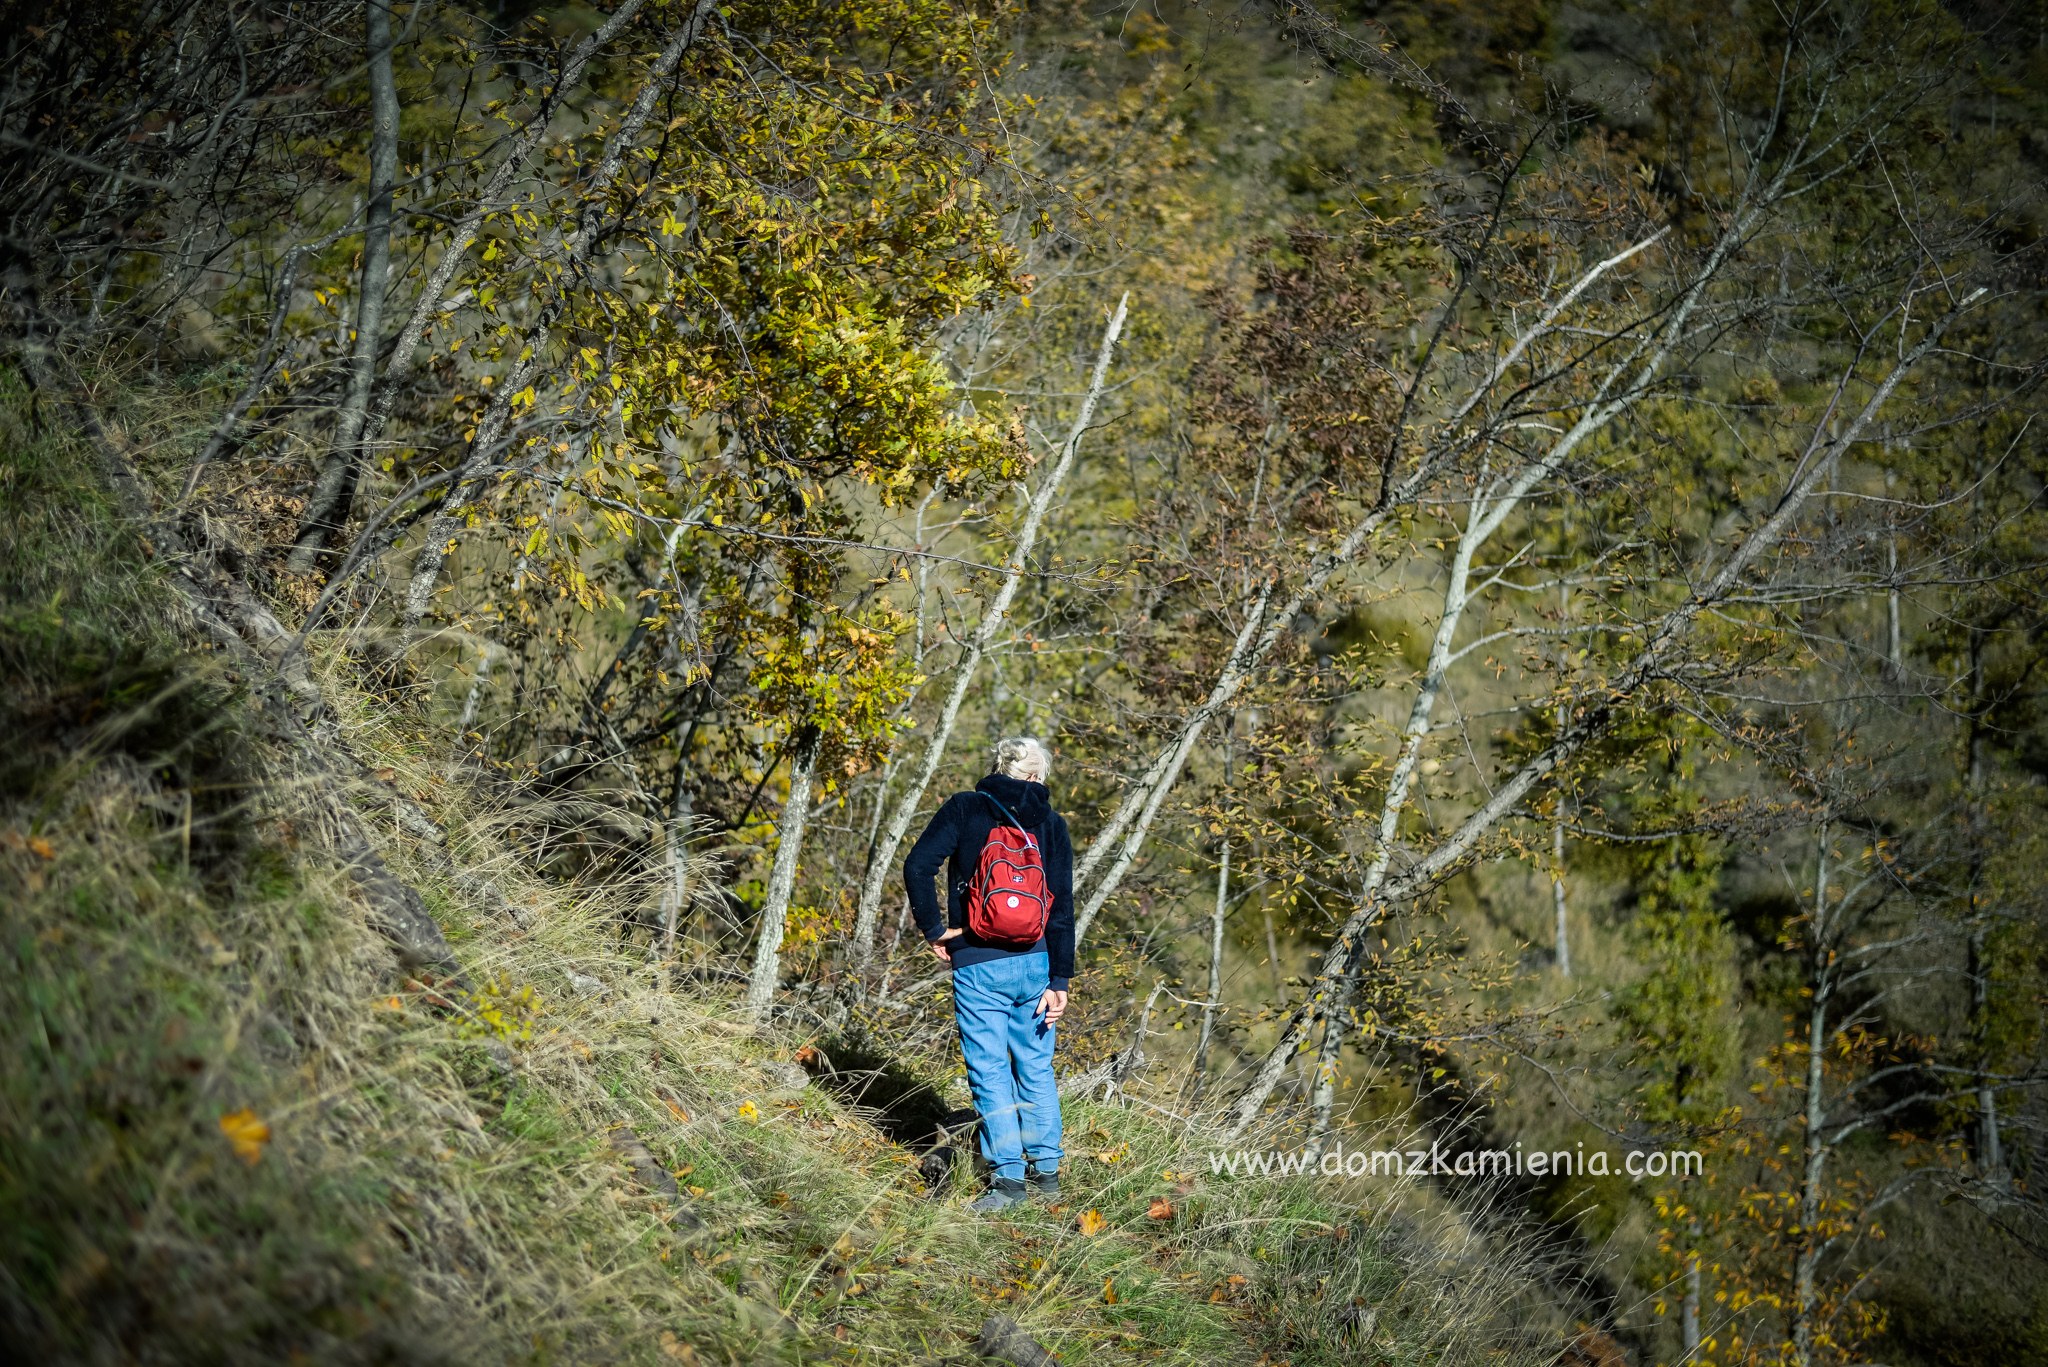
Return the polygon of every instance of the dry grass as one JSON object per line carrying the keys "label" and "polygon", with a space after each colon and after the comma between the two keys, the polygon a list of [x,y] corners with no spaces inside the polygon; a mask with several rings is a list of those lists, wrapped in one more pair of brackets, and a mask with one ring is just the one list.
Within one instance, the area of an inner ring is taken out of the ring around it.
{"label": "dry grass", "polygon": [[[394,864],[422,889],[477,991],[453,1006],[402,979],[296,801],[295,780],[244,726],[232,679],[187,647],[128,535],[90,495],[90,467],[61,440],[16,429],[4,519],[25,532],[7,543],[9,610],[0,627],[13,746],[0,790],[0,1025],[12,1042],[0,1102],[0,1345],[18,1360],[100,1362],[925,1362],[962,1355],[992,1309],[1013,1315],[1069,1361],[1373,1363],[1545,1362],[1557,1339],[1512,1326],[1525,1279],[1450,1217],[1335,1184],[1212,1179],[1197,1135],[1142,1107],[1071,1105],[1066,1204],[985,1221],[925,1192],[912,1156],[823,1092],[789,1075],[802,1027],[764,1038],[739,1028],[728,993],[657,974],[621,925],[634,890],[543,881],[504,839],[507,818],[446,772],[450,736],[329,673],[340,738],[443,822],[460,865],[489,874],[511,906],[476,898],[364,802]],[[679,1179],[702,1229],[686,1230],[632,1176],[610,1139],[624,1125]],[[899,1027],[930,1038],[931,1018]]]}

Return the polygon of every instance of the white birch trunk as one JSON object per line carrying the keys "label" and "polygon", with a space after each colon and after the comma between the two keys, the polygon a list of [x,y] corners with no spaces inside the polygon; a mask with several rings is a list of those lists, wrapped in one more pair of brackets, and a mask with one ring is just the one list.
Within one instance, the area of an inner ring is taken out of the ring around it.
{"label": "white birch trunk", "polygon": [[[1219,853],[1216,891],[1211,923],[1208,981],[1193,1064],[1193,1078],[1189,1108],[1191,1114],[1198,1108],[1205,1087],[1209,1052],[1222,993],[1222,965],[1231,868],[1231,846],[1226,826]],[[1232,765],[1230,726],[1226,722],[1223,763],[1227,781]]]}
{"label": "white birch trunk", "polygon": [[1608,730],[1626,703],[1667,670],[1698,617],[1732,593],[1759,558],[1783,540],[1816,489],[1834,468],[1844,450],[1858,440],[1903,379],[1936,346],[1952,322],[1986,293],[1976,288],[1933,324],[1919,342],[1908,349],[1847,426],[1831,439],[1816,429],[1788,488],[1771,514],[1738,543],[1717,572],[1690,598],[1664,615],[1644,636],[1644,648],[1606,684],[1599,699],[1547,747],[1492,789],[1491,796],[1444,840],[1384,888],[1370,887],[1334,938],[1315,983],[1230,1113],[1225,1138],[1241,1138],[1281,1079],[1289,1061],[1311,1029],[1320,1003],[1354,958],[1363,932],[1379,922],[1388,904],[1431,884],[1462,862],[1484,836],[1558,766]]}
{"label": "white birch trunk", "polygon": [[806,739],[793,754],[789,791],[777,834],[777,849],[764,899],[759,935],[743,1009],[746,1020],[758,1026],[766,1023],[779,980],[779,952],[795,884],[801,848],[809,816],[818,745]]}
{"label": "white birch trunk", "polygon": [[[1381,496],[1337,545],[1313,559],[1301,584],[1278,611],[1267,611],[1278,581],[1269,577],[1243,604],[1248,619],[1207,698],[1182,720],[1178,734],[1159,753],[1076,862],[1075,883],[1085,894],[1076,927],[1077,943],[1132,866],[1167,793],[1174,784],[1203,727],[1230,704],[1245,682],[1265,663],[1295,618],[1341,569],[1352,563],[1391,516],[1418,498],[1434,467],[1426,457],[1404,482]],[[1523,333],[1441,424],[1444,432],[1454,432],[1536,341],[1550,333],[1565,310],[1594,282],[1665,236],[1662,229],[1588,269]],[[1689,312],[1688,302],[1657,335],[1673,336]],[[1717,268],[1727,249],[1717,249],[1708,270]],[[1111,863],[1099,880],[1091,881],[1105,859]],[[1594,430],[1620,409],[1616,407],[1586,431]],[[1664,351],[1655,351],[1650,366],[1661,362]],[[1569,439],[1574,447],[1584,433]]]}
{"label": "white birch trunk", "polygon": [[1822,1202],[1822,1188],[1827,1149],[1822,1132],[1827,1121],[1824,1066],[1831,976],[1828,915],[1830,862],[1828,822],[1824,817],[1819,825],[1809,947],[1809,968],[1813,997],[1809,1013],[1809,1050],[1804,1107],[1803,1155],[1791,1315],[1794,1367],[1813,1367],[1818,1300],[1818,1265],[1823,1246],[1817,1232]]}
{"label": "white birch trunk", "polygon": [[681,913],[688,906],[689,894],[686,844],[693,813],[693,791],[688,781],[688,754],[679,752],[677,773],[664,835],[664,853],[667,877],[662,895],[659,957],[664,967],[673,961]]}
{"label": "white birch trunk", "polygon": [[870,959],[884,891],[898,850],[938,768],[980,664],[1014,600],[1046,514],[1071,469],[1106,382],[1109,365],[1127,315],[1128,293],[1122,296],[1104,332],[1088,389],[1056,462],[1031,501],[1004,570],[1003,581],[968,642],[956,669],[953,685],[914,772],[895,803],[870,858],[860,894],[853,936],[854,953],[862,965]]}

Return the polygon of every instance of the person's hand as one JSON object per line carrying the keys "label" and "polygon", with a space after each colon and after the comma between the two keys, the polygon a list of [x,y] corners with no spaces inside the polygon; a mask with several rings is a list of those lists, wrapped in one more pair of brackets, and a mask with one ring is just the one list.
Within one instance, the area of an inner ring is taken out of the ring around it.
{"label": "person's hand", "polygon": [[946,947],[946,942],[965,935],[962,928],[950,928],[936,940],[927,942],[929,947],[938,960],[951,964],[950,950]]}
{"label": "person's hand", "polygon": [[1056,1023],[1064,1013],[1069,1001],[1069,991],[1049,989],[1043,993],[1037,1014],[1043,1015],[1047,1024]]}

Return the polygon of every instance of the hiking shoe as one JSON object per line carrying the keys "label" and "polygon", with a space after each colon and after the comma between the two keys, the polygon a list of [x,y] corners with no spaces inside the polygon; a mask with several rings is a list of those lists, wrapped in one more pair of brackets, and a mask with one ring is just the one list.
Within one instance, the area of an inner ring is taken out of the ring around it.
{"label": "hiking shoe", "polygon": [[1060,1196],[1060,1190],[1057,1170],[1043,1171],[1034,1169],[1027,1172],[1026,1184],[1030,1194],[1043,1199],[1054,1200]]}
{"label": "hiking shoe", "polygon": [[984,1215],[996,1213],[1021,1202],[1026,1198],[1025,1183],[996,1179],[986,1192],[968,1206],[973,1213]]}

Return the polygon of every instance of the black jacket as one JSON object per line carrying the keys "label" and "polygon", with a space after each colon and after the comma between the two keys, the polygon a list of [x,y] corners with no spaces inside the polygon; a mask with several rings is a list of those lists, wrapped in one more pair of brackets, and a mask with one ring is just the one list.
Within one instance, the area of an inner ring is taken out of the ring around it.
{"label": "black jacket", "polygon": [[[912,910],[927,941],[936,941],[949,927],[966,929],[966,892],[988,836],[997,823],[1008,824],[984,794],[992,795],[1038,839],[1052,901],[1045,935],[1037,945],[1021,950],[982,942],[970,932],[948,943],[954,966],[1042,950],[1048,954],[1051,987],[1065,991],[1074,970],[1073,852],[1065,820],[1050,808],[1048,788],[1042,784],[993,774],[981,779],[974,792],[956,793],[941,806],[906,857],[904,874]],[[932,881],[942,862],[947,865],[948,905],[942,917]]]}

